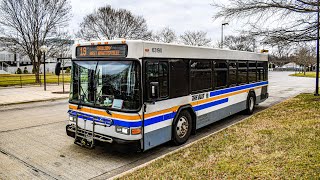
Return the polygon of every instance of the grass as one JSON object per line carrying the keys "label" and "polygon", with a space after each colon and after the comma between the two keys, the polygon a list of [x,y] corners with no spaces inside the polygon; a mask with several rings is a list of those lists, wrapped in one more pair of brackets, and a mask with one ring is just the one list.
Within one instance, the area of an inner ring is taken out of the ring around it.
{"label": "grass", "polygon": [[306,72],[306,74],[302,73],[290,74],[290,76],[302,77],[306,77],[315,78],[316,76],[316,72]]}
{"label": "grass", "polygon": [[119,179],[235,179],[252,179],[256,178],[267,179],[316,179],[320,177],[320,98],[309,94],[301,94],[301,95],[281,103],[254,115],[242,122],[216,134],[210,136],[188,147],[156,161],[136,171],[126,175]]}
{"label": "grass", "polygon": [[[0,87],[12,86],[19,85],[34,84],[38,84],[40,83],[36,83],[34,74],[1,74],[0,77]],[[57,76],[53,74],[46,74],[46,82],[49,83],[58,83],[58,76]],[[70,75],[65,75],[64,79],[66,83],[67,82],[70,82]],[[41,83],[43,83],[44,76],[42,74],[41,77]],[[62,84],[62,76],[60,76],[60,81]]]}

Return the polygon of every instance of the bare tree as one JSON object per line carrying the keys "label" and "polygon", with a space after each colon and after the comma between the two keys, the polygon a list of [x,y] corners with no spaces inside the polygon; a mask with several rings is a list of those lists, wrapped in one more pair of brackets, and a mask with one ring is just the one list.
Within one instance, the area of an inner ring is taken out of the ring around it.
{"label": "bare tree", "polygon": [[60,27],[65,27],[70,19],[70,13],[71,7],[68,0],[2,0],[0,6],[0,22],[2,33],[5,37],[0,39],[0,41],[3,41],[9,44],[8,48],[15,52],[18,52],[23,55],[27,55],[32,62],[37,82],[39,82],[39,72],[41,61],[42,52],[38,49],[43,45],[47,45],[49,48],[49,52],[62,41],[53,41],[51,40],[61,36],[62,35],[56,31]]}
{"label": "bare tree", "polygon": [[176,42],[177,37],[175,32],[173,32],[175,31],[169,28],[170,27],[166,27],[162,29],[155,34],[152,39],[157,42],[170,43],[174,42],[175,40]]}
{"label": "bare tree", "polygon": [[112,39],[117,38],[138,39],[142,39],[147,40],[151,39],[151,33],[148,29],[146,21],[142,16],[135,16],[129,11],[125,9],[114,9],[109,5],[105,6],[98,9],[98,10],[86,16],[83,21],[80,25],[80,30],[77,35],[77,36],[86,40],[97,39]]}
{"label": "bare tree", "polygon": [[[265,37],[264,42],[274,45],[280,42],[292,43],[297,42],[304,42],[311,41],[316,39],[317,21],[316,17],[317,7],[317,0],[299,0],[295,1],[287,0],[230,0],[228,4],[221,4],[216,0],[212,5],[219,10],[215,15],[214,18],[223,18],[233,20],[240,20],[245,22],[245,24],[250,24],[251,28],[249,31],[251,34]],[[276,26],[277,22],[280,23]]]}
{"label": "bare tree", "polygon": [[242,35],[237,36],[229,35],[231,36],[226,36],[224,42],[223,41],[224,46],[225,46],[232,50],[236,50],[247,51],[253,52],[255,49],[255,39],[253,36],[241,34]]}
{"label": "bare tree", "polygon": [[314,50],[312,49],[316,49],[314,47],[305,45],[306,46],[302,46],[297,49],[294,55],[296,63],[303,66],[304,68],[304,74],[306,73],[307,67],[311,66],[311,67],[315,64],[316,60],[316,55],[315,57]]}
{"label": "bare tree", "polygon": [[280,66],[282,66],[287,63],[291,62],[295,62],[295,59],[293,55],[293,51],[295,46],[292,46],[292,45],[279,42],[279,43],[274,45],[272,48],[273,48],[272,53],[270,56],[269,60],[270,62]]}
{"label": "bare tree", "polygon": [[207,38],[207,33],[203,31],[187,31],[182,35],[180,35],[180,39],[181,43],[186,44],[184,45],[201,46],[210,46],[211,40],[210,38]]}

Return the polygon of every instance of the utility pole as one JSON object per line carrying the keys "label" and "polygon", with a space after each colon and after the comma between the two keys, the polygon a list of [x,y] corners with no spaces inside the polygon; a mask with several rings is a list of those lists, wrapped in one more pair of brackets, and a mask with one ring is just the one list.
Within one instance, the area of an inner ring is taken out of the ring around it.
{"label": "utility pole", "polygon": [[221,49],[223,49],[223,38],[224,40],[223,35],[223,26],[228,25],[230,24],[227,23],[222,23],[221,30]]}
{"label": "utility pole", "polygon": [[317,58],[316,73],[316,90],[314,95],[317,96],[319,96],[319,0],[317,2]]}

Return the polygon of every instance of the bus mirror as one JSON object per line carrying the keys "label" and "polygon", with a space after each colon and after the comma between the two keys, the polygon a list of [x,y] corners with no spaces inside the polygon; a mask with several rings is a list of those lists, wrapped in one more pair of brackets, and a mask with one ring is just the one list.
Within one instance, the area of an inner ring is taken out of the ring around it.
{"label": "bus mirror", "polygon": [[149,92],[150,96],[149,97],[154,100],[154,99],[158,99],[159,95],[159,82],[150,82],[150,87]]}
{"label": "bus mirror", "polygon": [[55,75],[59,76],[61,71],[61,62],[57,62],[56,66],[55,67]]}

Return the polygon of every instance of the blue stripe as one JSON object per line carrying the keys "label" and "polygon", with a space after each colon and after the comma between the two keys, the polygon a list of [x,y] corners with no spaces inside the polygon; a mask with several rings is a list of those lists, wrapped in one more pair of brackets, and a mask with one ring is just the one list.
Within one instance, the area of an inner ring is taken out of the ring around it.
{"label": "blue stripe", "polygon": [[131,122],[116,120],[112,120],[114,121],[114,125],[126,127],[138,127],[142,126],[142,121]]}
{"label": "blue stripe", "polygon": [[228,98],[223,98],[225,99],[222,99],[215,101],[204,104],[197,106],[196,106],[192,108],[196,111],[198,111],[208,108],[218,105],[228,102]]}
{"label": "blue stripe", "polygon": [[257,86],[266,85],[268,84],[268,81],[263,81],[265,82],[260,82],[252,84],[244,85],[230,88],[218,90],[216,91],[210,92],[210,97],[212,97],[224,94],[233,92],[246,89],[252,88]]}
{"label": "blue stripe", "polygon": [[163,121],[174,118],[174,117],[176,113],[174,112],[175,113],[170,113],[163,115],[158,116],[145,120],[144,125],[147,126]]}

